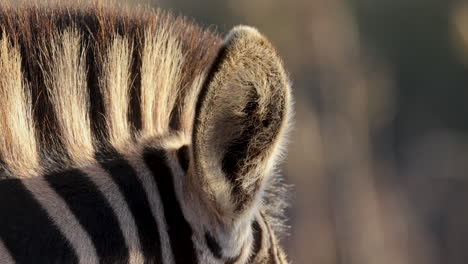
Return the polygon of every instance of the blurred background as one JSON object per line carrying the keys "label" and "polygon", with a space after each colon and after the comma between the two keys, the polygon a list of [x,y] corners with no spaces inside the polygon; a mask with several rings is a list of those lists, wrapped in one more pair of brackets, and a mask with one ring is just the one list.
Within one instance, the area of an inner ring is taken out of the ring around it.
{"label": "blurred background", "polygon": [[195,1],[168,0],[145,0],[152,5],[171,10],[175,13],[191,17],[203,25],[225,33],[236,24],[254,25],[269,38],[283,57],[293,83],[295,100],[296,120],[288,155],[283,171],[288,183],[295,185],[291,194],[291,206],[288,211],[290,229],[283,241],[291,261],[298,264],[394,264],[398,263],[451,264],[468,264],[468,13],[467,1],[443,0],[203,0]]}

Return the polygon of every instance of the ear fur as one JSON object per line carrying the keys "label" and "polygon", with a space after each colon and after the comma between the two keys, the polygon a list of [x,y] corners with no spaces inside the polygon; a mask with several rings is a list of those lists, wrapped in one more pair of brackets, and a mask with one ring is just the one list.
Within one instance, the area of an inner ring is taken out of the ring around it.
{"label": "ear fur", "polygon": [[234,217],[247,209],[254,207],[255,202],[259,200],[275,162],[280,153],[289,124],[291,103],[290,86],[281,61],[274,48],[256,29],[244,25],[233,28],[226,38],[200,93],[196,108],[193,132],[193,153],[195,174],[206,197],[219,216]]}

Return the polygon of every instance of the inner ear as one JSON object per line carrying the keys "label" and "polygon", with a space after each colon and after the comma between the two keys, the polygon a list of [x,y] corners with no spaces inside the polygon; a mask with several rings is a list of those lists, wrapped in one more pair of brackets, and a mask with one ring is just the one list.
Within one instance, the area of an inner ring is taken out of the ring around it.
{"label": "inner ear", "polygon": [[203,182],[210,199],[221,205],[222,210],[233,211],[239,211],[247,207],[259,194],[262,186],[266,181],[267,173],[280,150],[280,146],[287,127],[289,102],[289,85],[280,60],[270,43],[254,29],[246,27],[239,27],[232,30],[226,39],[222,49],[201,91],[196,109],[193,131],[193,151],[194,165],[197,176]]}
{"label": "inner ear", "polygon": [[229,137],[226,137],[226,141],[221,148],[224,152],[221,161],[222,170],[232,187],[232,195],[236,200],[236,211],[240,211],[249,205],[249,201],[259,192],[265,180],[267,169],[270,150],[274,145],[281,127],[284,104],[284,98],[280,96],[268,102],[264,102],[265,105],[260,106],[259,96],[255,87],[251,87],[240,114],[237,121],[231,121],[234,127],[229,126],[232,131],[237,131]]}
{"label": "inner ear", "polygon": [[248,153],[248,147],[252,140],[258,129],[252,121],[259,118],[255,115],[258,110],[258,95],[255,90],[255,87],[250,87],[253,89],[247,93],[252,94],[246,97],[247,101],[244,108],[241,111],[244,116],[240,116],[237,125],[240,126],[240,134],[230,139],[226,143],[225,152],[222,161],[222,169],[232,183],[235,183],[235,179],[234,175],[238,174],[244,166],[248,156],[256,156],[255,153]]}
{"label": "inner ear", "polygon": [[222,161],[222,170],[233,183],[236,179],[236,175],[242,174],[244,172],[249,171],[250,167],[256,165],[247,163],[250,160],[255,160],[271,146],[273,140],[276,138],[281,126],[284,108],[284,97],[278,95],[274,96],[260,109],[259,96],[255,87],[251,84],[251,88],[248,92],[245,103],[238,121],[236,122],[240,129],[239,135],[229,139],[225,147],[226,151]]}

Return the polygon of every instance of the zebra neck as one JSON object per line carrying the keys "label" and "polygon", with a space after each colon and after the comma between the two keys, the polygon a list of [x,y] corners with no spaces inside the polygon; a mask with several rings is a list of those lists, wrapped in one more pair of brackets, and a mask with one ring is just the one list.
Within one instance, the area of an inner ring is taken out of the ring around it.
{"label": "zebra neck", "polygon": [[[0,209],[12,213],[0,219],[0,237],[5,249],[15,261],[22,262],[56,259],[65,262],[95,263],[105,261],[112,264],[125,259],[124,263],[141,263],[142,259],[158,263],[168,263],[167,260],[174,259],[175,263],[190,263],[196,259],[192,238],[192,229],[184,217],[174,183],[171,166],[166,157],[167,152],[161,148],[147,147],[140,155],[134,154],[130,155],[113,152],[102,156],[96,155],[96,162],[84,167],[46,174],[30,179],[13,179],[0,182],[1,195]],[[37,248],[37,254],[32,254],[26,250],[32,247]],[[173,256],[175,251],[184,253]],[[30,220],[31,212],[36,212]],[[11,233],[12,227],[17,231]],[[31,238],[25,241],[24,237]]]}

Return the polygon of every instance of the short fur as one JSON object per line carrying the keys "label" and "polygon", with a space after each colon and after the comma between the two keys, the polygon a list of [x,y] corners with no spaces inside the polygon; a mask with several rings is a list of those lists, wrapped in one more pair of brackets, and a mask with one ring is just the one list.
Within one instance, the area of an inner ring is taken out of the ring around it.
{"label": "short fur", "polygon": [[83,263],[97,263],[96,252],[89,236],[72,214],[66,204],[48,185],[46,181],[41,178],[37,178],[33,181],[25,179],[23,183],[41,205],[47,212],[49,216],[57,227],[66,235],[68,240],[72,246],[76,249],[78,258]]}
{"label": "short fur", "polygon": [[[129,264],[136,264],[144,262],[144,258],[141,253],[141,247],[138,236],[138,232],[135,228],[135,221],[129,211],[126,201],[125,201],[121,192],[118,187],[111,179],[107,172],[98,166],[91,166],[83,170],[101,191],[108,201],[116,215],[118,220],[130,252]],[[90,260],[89,263],[93,263]]]}
{"label": "short fur", "polygon": [[44,49],[41,58],[40,66],[44,75],[47,94],[51,101],[54,111],[57,125],[60,131],[59,137],[72,161],[79,164],[89,161],[93,158],[93,150],[90,122],[88,110],[88,97],[86,89],[86,65],[84,49],[80,46],[82,45],[81,37],[77,30],[73,28],[69,28],[62,32],[53,32],[51,38],[38,45],[45,47],[49,47],[49,49]]}
{"label": "short fur", "polygon": [[161,248],[162,254],[164,257],[164,263],[169,263],[173,258],[172,252],[169,247],[169,237],[167,231],[167,224],[165,223],[164,216],[161,212],[163,212],[161,198],[157,189],[156,184],[148,168],[143,161],[141,155],[143,152],[142,146],[138,146],[142,148],[133,149],[127,152],[126,157],[131,165],[136,169],[139,178],[145,191],[150,203],[153,217],[156,219],[159,229],[165,231],[160,231]]}
{"label": "short fur", "polygon": [[37,169],[39,160],[37,152],[36,138],[34,132],[34,125],[32,121],[32,116],[31,97],[29,96],[28,85],[22,77],[22,67],[20,50],[12,44],[7,35],[3,33],[3,37],[0,40],[0,96],[2,99],[0,106],[0,157],[4,164],[9,165],[9,169],[12,173],[21,177],[28,177],[37,174]]}
{"label": "short fur", "polygon": [[[86,186],[96,185],[99,201],[109,202],[106,212],[113,211],[130,252],[130,263],[140,263],[142,259],[135,230],[135,222],[124,200],[121,185],[116,184],[103,164],[112,150],[120,156],[135,173],[158,227],[164,263],[185,262],[185,256],[172,252],[177,246],[195,244],[187,252],[197,255],[201,263],[287,263],[272,227],[278,225],[269,208],[282,204],[275,167],[284,151],[285,139],[291,125],[292,107],[290,85],[281,60],[269,41],[254,28],[243,26],[235,27],[222,42],[217,34],[160,11],[131,10],[122,8],[109,9],[97,4],[74,7],[62,5],[46,6],[27,5],[16,7],[3,4],[0,9],[0,95],[4,99],[0,105],[0,175],[3,170],[6,177],[19,178],[34,195],[77,251],[82,261],[86,263],[87,239],[79,227],[77,234],[69,234],[76,223],[60,197],[43,187],[27,184],[28,178],[39,183],[45,173],[60,183],[53,189],[59,193],[61,184],[69,182],[53,173],[71,169],[81,172],[79,176]],[[253,222],[262,234],[254,234]],[[63,217],[57,215],[60,208],[65,212]],[[184,230],[169,227],[181,224]],[[180,235],[180,242],[169,238]],[[159,191],[156,178],[162,182]],[[159,175],[158,168],[168,175]],[[100,252],[88,252],[93,257]],[[257,246],[259,252],[251,253]]]}

